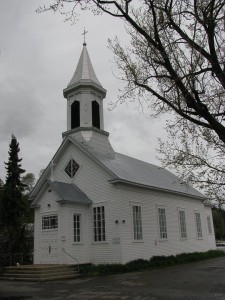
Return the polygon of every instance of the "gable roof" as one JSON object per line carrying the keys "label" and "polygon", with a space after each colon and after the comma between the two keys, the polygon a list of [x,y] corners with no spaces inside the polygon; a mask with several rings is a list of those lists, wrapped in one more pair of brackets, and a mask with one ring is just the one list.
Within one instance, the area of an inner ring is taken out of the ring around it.
{"label": "gable roof", "polygon": [[175,175],[164,168],[139,160],[120,153],[114,152],[114,155],[102,155],[92,147],[89,146],[88,143],[83,142],[79,142],[70,136],[70,139],[73,143],[81,148],[85,151],[108,171],[112,174],[114,178],[109,182],[114,183],[121,182],[145,187],[153,189],[162,190],[175,193],[182,194],[189,196],[205,199],[205,196],[201,193],[187,184],[183,182]]}
{"label": "gable roof", "polygon": [[[172,173],[161,167],[127,156],[120,153],[114,152],[114,155],[107,155],[101,154],[88,144],[85,140],[81,141],[68,136],[63,141],[53,158],[53,161],[56,162],[58,158],[67,145],[71,142],[83,152],[87,155],[108,172],[112,177],[109,182],[113,184],[120,183],[124,183],[147,188],[157,190],[193,197],[204,201],[206,197],[201,193],[187,184],[183,182],[176,176]],[[50,175],[50,171],[51,167],[50,162],[45,171],[41,176],[30,195],[31,199],[36,197],[42,187]],[[70,184],[57,182],[54,188],[59,195],[61,192],[66,201],[70,201],[65,198],[72,199],[70,196],[75,193],[74,188],[69,187]],[[35,199],[32,204],[33,205],[35,203]],[[79,189],[77,186],[75,189]],[[56,183],[54,180],[53,184]]]}
{"label": "gable roof", "polygon": [[48,182],[51,187],[61,198],[62,199],[58,201],[61,202],[68,202],[76,204],[88,205],[92,204],[92,200],[89,199],[86,194],[82,191],[74,184],[70,184],[62,182],[48,180]]}
{"label": "gable roof", "polygon": [[[63,203],[70,203],[83,205],[87,205],[87,206],[92,204],[92,202],[84,192],[74,184],[72,184],[56,181],[47,180],[47,182],[52,189],[57,193],[60,198],[61,199],[56,202]],[[31,207],[37,207],[38,199],[34,199],[34,200],[31,205]]]}
{"label": "gable roof", "polygon": [[184,194],[196,197],[205,198],[205,196],[190,186],[186,183],[182,182],[178,177],[164,168],[142,161],[133,158],[119,153],[115,153],[115,158],[112,160],[108,160],[103,162],[107,167],[117,175],[120,179],[111,180],[112,183],[121,182],[125,182],[132,184],[140,185],[154,189],[175,192],[180,194]]}

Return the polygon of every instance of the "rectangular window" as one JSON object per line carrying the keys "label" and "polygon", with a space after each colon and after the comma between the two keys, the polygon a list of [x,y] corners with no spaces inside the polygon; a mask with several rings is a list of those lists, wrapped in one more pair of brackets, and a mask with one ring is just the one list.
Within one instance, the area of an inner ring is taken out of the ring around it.
{"label": "rectangular window", "polygon": [[56,215],[51,215],[47,216],[42,216],[42,230],[55,229],[59,228],[58,227],[58,216]]}
{"label": "rectangular window", "polygon": [[167,239],[167,230],[166,217],[166,213],[165,208],[158,208],[158,215],[159,225],[160,239]]}
{"label": "rectangular window", "polygon": [[73,218],[74,230],[74,242],[78,242],[77,243],[81,242],[81,215],[79,214],[74,214]]}
{"label": "rectangular window", "polygon": [[94,235],[94,241],[97,242],[105,241],[106,240],[105,229],[105,210],[104,206],[97,206],[99,207],[94,207],[93,210]]}
{"label": "rectangular window", "polygon": [[187,239],[187,233],[186,224],[185,211],[183,210],[179,210],[179,215],[180,231],[180,235],[181,239]]}
{"label": "rectangular window", "polygon": [[207,216],[208,232],[210,234],[212,234],[212,225],[210,216]]}
{"label": "rectangular window", "polygon": [[201,238],[203,237],[202,233],[201,220],[200,214],[199,212],[195,212],[195,216],[196,228],[197,238]]}
{"label": "rectangular window", "polygon": [[141,206],[133,206],[133,228],[134,236],[134,240],[141,240],[143,239],[142,230],[142,223],[141,210]]}

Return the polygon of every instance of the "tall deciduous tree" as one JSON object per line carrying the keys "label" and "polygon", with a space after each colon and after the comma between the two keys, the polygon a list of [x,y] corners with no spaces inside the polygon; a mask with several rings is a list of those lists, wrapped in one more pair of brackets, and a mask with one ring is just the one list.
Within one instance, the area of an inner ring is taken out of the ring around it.
{"label": "tall deciduous tree", "polygon": [[118,39],[110,42],[110,46],[115,55],[115,60],[119,69],[123,72],[122,79],[126,82],[125,91],[120,98],[123,102],[127,98],[137,98],[143,106],[149,108],[152,114],[156,116],[165,113],[171,117],[167,125],[168,134],[172,140],[171,143],[161,143],[160,151],[164,156],[164,165],[171,166],[179,171],[181,176],[206,191],[211,196],[220,201],[225,198],[224,187],[225,182],[224,178],[225,170],[224,160],[225,148],[225,128],[224,124],[225,110],[225,99],[224,95],[225,83],[225,44],[224,23],[225,5],[224,0],[131,0],[52,0],[52,6],[39,8],[39,12],[49,10],[58,11],[65,14],[66,18],[76,20],[76,12],[79,7],[83,9],[91,9],[95,12],[103,12],[114,17],[125,21],[127,32],[130,38],[130,46],[123,46]]}
{"label": "tall deciduous tree", "polygon": [[32,190],[35,184],[36,179],[35,178],[35,177],[33,173],[27,173],[27,174],[23,176],[21,180],[24,186],[24,190],[26,194],[29,194]]}
{"label": "tall deciduous tree", "polygon": [[24,213],[23,211],[24,216],[23,219],[23,223],[28,225],[29,227],[33,222],[34,224],[34,212],[32,208],[31,210],[30,204],[29,195],[33,188],[35,184],[36,179],[33,173],[28,173],[22,177],[21,180],[21,181],[24,186],[23,194],[22,197],[24,208]]}

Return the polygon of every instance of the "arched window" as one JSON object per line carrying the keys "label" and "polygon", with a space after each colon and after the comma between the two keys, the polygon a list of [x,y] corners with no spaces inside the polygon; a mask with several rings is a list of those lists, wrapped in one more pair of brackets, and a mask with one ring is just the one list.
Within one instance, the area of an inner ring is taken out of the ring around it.
{"label": "arched window", "polygon": [[100,117],[99,104],[95,101],[93,101],[92,104],[92,125],[95,127],[100,129]]}
{"label": "arched window", "polygon": [[74,101],[71,106],[71,129],[75,128],[80,127],[80,102],[78,101]]}

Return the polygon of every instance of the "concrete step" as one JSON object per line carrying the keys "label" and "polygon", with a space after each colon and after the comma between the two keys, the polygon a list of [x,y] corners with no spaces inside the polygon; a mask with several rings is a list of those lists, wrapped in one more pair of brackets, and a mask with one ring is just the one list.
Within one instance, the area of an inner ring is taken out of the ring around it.
{"label": "concrete step", "polygon": [[7,267],[7,269],[12,270],[12,269],[17,270],[50,270],[66,268],[66,269],[71,268],[75,268],[76,266],[76,265],[54,264],[49,265],[45,264],[36,264],[32,265],[27,265],[13,266]]}
{"label": "concrete step", "polygon": [[62,271],[58,272],[54,272],[38,273],[20,273],[16,272],[18,273],[8,272],[4,273],[4,277],[14,277],[31,278],[44,278],[54,276],[57,274],[57,276],[61,276],[61,277],[69,275],[70,276],[75,275],[75,272],[69,271]]}
{"label": "concrete step", "polygon": [[78,275],[64,275],[63,277],[61,276],[51,276],[44,278],[43,277],[39,278],[29,277],[31,278],[19,277],[8,277],[4,276],[0,277],[0,280],[11,281],[19,281],[36,282],[44,282],[58,280],[74,279],[80,276]]}
{"label": "concrete step", "polygon": [[22,266],[17,266],[9,267],[5,268],[5,270],[2,277],[0,277],[1,280],[7,280],[40,281],[45,281],[63,279],[75,278],[79,275],[77,266],[67,265],[26,265]]}
{"label": "concrete step", "polygon": [[75,268],[69,267],[71,268],[67,267],[49,268],[18,268],[20,267],[12,268],[11,267],[6,269],[6,272],[8,273],[31,274],[37,274],[48,273],[65,272],[75,272]]}

